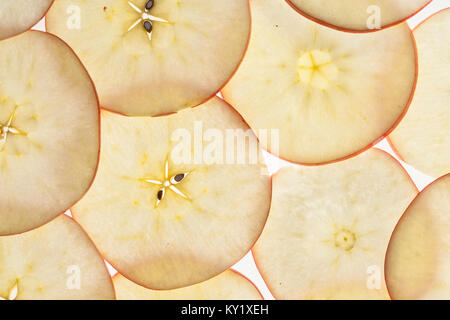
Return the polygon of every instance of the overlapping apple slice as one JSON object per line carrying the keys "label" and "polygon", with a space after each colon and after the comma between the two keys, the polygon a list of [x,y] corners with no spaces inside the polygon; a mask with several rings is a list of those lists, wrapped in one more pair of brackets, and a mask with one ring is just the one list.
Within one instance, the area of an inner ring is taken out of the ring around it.
{"label": "overlapping apple slice", "polygon": [[[338,31],[322,26],[299,15],[282,0],[251,0],[253,20],[252,36],[247,54],[239,70],[222,92],[224,96],[244,117],[253,129],[278,129],[280,133],[279,154],[282,158],[298,163],[311,164],[331,162],[357,154],[389,133],[405,113],[416,81],[416,58],[414,41],[407,25],[403,24],[379,32],[364,34],[352,34]],[[275,154],[279,151],[272,145],[267,148]]]}
{"label": "overlapping apple slice", "polygon": [[405,209],[418,192],[410,178],[395,159],[378,149],[372,149],[356,157],[339,163],[316,167],[289,167],[281,169],[273,178],[273,193],[272,206],[266,226],[253,251],[256,263],[262,275],[275,297],[282,299],[388,299],[388,295],[383,276],[383,270],[385,254],[391,233]]}
{"label": "overlapping apple slice", "polygon": [[69,217],[62,215],[53,221],[35,230],[19,235],[0,237],[0,300],[29,300],[104,299],[114,299],[114,288],[104,262],[92,242],[79,226]]}
{"label": "overlapping apple slice", "polygon": [[50,7],[54,0],[0,0],[0,40],[16,35],[29,29],[43,17]]}
{"label": "overlapping apple slice", "polygon": [[385,269],[387,286],[392,299],[405,299],[412,300],[423,299],[427,300],[444,299],[450,299],[450,173],[436,181],[425,189],[412,203],[400,220],[391,238],[387,252]]}
{"label": "overlapping apple slice", "polygon": [[0,235],[9,235],[23,232],[40,226],[67,210],[86,192],[94,177],[98,161],[99,143],[99,109],[95,89],[85,69],[71,49],[63,42],[55,36],[36,31],[28,31],[23,34],[0,42],[0,206]]}
{"label": "overlapping apple slice", "polygon": [[[215,276],[229,268],[247,253],[260,234],[265,223],[270,206],[271,180],[264,165],[258,160],[257,139],[236,112],[228,105],[217,97],[202,106],[170,116],[154,118],[131,118],[104,111],[102,115],[102,150],[98,174],[90,191],[72,210],[75,218],[85,228],[108,261],[127,278],[147,288],[168,290],[192,285]],[[244,139],[253,147],[246,148]]]}
{"label": "overlapping apple slice", "polygon": [[147,289],[136,284],[128,280],[120,274],[116,275],[113,279],[116,295],[118,300],[261,300],[262,297],[256,286],[243,276],[232,270],[228,270],[223,273],[209,280],[189,287],[179,289],[163,291],[153,290]]}
{"label": "overlapping apple slice", "polygon": [[318,22],[332,27],[349,31],[368,31],[388,27],[403,21],[407,19],[426,6],[432,0],[335,0],[331,1],[323,0],[286,0],[302,14]]}
{"label": "overlapping apple slice", "polygon": [[158,115],[172,113],[188,107],[197,106],[216,94],[232,76],[242,59],[247,47],[250,29],[250,17],[248,0],[153,0],[98,0],[94,1],[74,0],[56,0],[47,16],[47,29],[68,42],[85,64],[93,78],[99,93],[101,105],[109,110],[128,115]]}
{"label": "overlapping apple slice", "polygon": [[400,124],[389,137],[394,148],[404,160],[418,169],[430,175],[437,177],[450,172],[450,114],[449,110],[450,92],[450,64],[443,62],[450,54],[450,46],[448,41],[442,39],[450,39],[450,8],[436,14],[419,26],[414,32],[418,47],[419,71],[417,88],[408,113]]}

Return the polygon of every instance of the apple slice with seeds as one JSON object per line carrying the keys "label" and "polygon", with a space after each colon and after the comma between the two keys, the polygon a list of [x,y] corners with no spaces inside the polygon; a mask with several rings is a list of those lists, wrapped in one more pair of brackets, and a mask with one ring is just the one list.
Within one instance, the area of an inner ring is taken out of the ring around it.
{"label": "apple slice with seeds", "polygon": [[3,39],[8,38],[23,32],[29,29],[39,21],[43,17],[50,7],[54,0],[0,0],[0,40]]}
{"label": "apple slice with seeds", "polygon": [[414,40],[406,23],[376,33],[360,34],[344,33],[322,26],[299,15],[282,0],[256,0],[251,2],[253,19],[252,37],[246,57],[236,74],[222,92],[224,97],[240,112],[252,128],[259,132],[263,129],[279,129],[280,142],[276,150],[272,144],[268,149],[289,161],[306,164],[316,164],[337,161],[359,153],[380,140],[394,128],[406,112],[416,81],[416,58]]}
{"label": "apple slice with seeds", "polygon": [[18,36],[0,41],[0,179],[2,183],[0,195],[0,235],[9,235],[24,232],[43,225],[65,211],[83,196],[92,182],[97,167],[99,148],[99,108],[95,89],[89,76],[80,61],[73,52],[63,41],[52,35],[36,31],[28,31]]}
{"label": "apple slice with seeds", "polygon": [[391,238],[387,252],[385,269],[387,286],[392,299],[425,300],[450,299],[450,277],[449,273],[450,267],[450,173],[428,186],[412,203],[400,220]]}
{"label": "apple slice with seeds", "polygon": [[18,235],[0,237],[0,300],[31,300],[102,299],[115,299],[113,284],[105,264],[92,242],[79,226],[69,217],[62,215],[48,224],[32,231]]}
{"label": "apple slice with seeds", "polygon": [[273,193],[272,206],[266,226],[253,251],[256,263],[263,277],[274,296],[280,299],[389,299],[383,276],[384,257],[391,233],[405,209],[417,193],[417,189],[406,172],[397,161],[386,153],[377,149],[372,149],[356,157],[339,163],[316,167],[287,167],[280,170],[273,178]]}
{"label": "apple slice with seeds", "polygon": [[[94,1],[74,0],[56,0],[46,18],[48,31],[56,34],[69,43],[85,64],[93,78],[99,93],[101,105],[106,109],[128,115],[141,116],[149,116],[173,113],[185,108],[200,105],[216,94],[231,77],[240,63],[247,47],[250,30],[250,16],[248,0],[153,0],[98,0]],[[73,13],[68,15],[67,10]]]}
{"label": "apple slice with seeds", "polygon": [[[250,145],[258,147],[256,137],[236,112],[219,98],[214,98],[204,105],[169,116],[154,118],[131,118],[106,111],[102,111],[102,150],[98,174],[90,191],[72,210],[75,218],[85,228],[107,260],[124,276],[141,285],[151,289],[166,290],[189,286],[211,278],[228,269],[248,252],[262,231],[270,207],[271,181],[266,168],[258,159],[253,158],[250,148],[240,149],[238,144],[219,147],[218,153],[240,155],[242,162],[220,164],[221,158],[198,157],[197,149],[203,146],[204,154],[213,153],[215,142],[232,136],[230,132],[245,136]],[[205,140],[204,145],[197,141],[201,125]],[[195,140],[177,140],[183,135]],[[183,148],[186,158],[180,156]]]}
{"label": "apple slice with seeds", "polygon": [[153,290],[147,289],[136,284],[128,280],[120,274],[116,275],[113,279],[115,289],[118,300],[262,300],[262,296],[252,282],[240,274],[232,270],[228,270],[223,273],[209,280],[189,287],[179,289],[163,291]]}
{"label": "apple slice with seeds", "polygon": [[375,30],[388,27],[406,20],[425,7],[432,0],[335,0],[331,1],[325,0],[286,0],[303,15],[328,26],[342,30],[361,32]]}
{"label": "apple slice with seeds", "polygon": [[437,177],[450,172],[450,114],[449,110],[450,92],[450,64],[442,61],[441,57],[450,57],[450,46],[448,41],[442,41],[450,38],[450,8],[434,15],[418,27],[414,32],[418,47],[419,71],[417,88],[409,110],[404,119],[389,138],[395,150],[403,160],[427,174]]}

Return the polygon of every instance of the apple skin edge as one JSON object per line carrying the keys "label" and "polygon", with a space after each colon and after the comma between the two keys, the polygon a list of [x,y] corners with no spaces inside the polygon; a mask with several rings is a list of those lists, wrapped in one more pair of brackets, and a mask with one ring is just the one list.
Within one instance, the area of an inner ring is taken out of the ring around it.
{"label": "apple skin edge", "polygon": [[399,220],[392,233],[386,252],[385,258],[384,273],[386,285],[389,296],[391,300],[395,300],[392,296],[392,295],[389,289],[388,281],[386,277],[387,265],[387,253],[389,252],[391,245],[391,241],[393,237],[393,236],[397,231],[399,225],[405,215],[408,211],[415,203],[421,195],[439,181],[450,176],[450,173],[447,174],[437,179],[425,187],[414,199],[406,209],[405,211]]}
{"label": "apple skin edge", "polygon": [[[419,192],[419,190],[415,184],[413,180],[406,170],[397,159],[396,159],[391,155],[385,151],[377,148],[373,148],[375,150],[384,154],[385,154],[390,157],[392,161],[398,165],[398,166],[404,173],[407,176],[411,183],[413,185],[417,192]],[[254,259],[256,267],[259,273],[262,277],[265,284],[269,291],[276,300],[281,300],[276,296],[266,280],[264,274],[259,266],[259,263],[256,255],[254,249],[252,249],[252,255]],[[279,172],[278,170],[277,172],[273,174],[272,179],[272,195],[273,193],[273,178],[276,177]],[[394,231],[395,233],[395,228]]]}
{"label": "apple skin edge", "polygon": [[360,34],[363,33],[371,33],[379,31],[396,25],[406,21],[431,4],[432,0],[431,0],[421,8],[415,12],[400,20],[385,26],[380,29],[368,30],[356,30],[335,26],[325,22],[319,19],[313,17],[304,12],[298,8],[289,0],[285,0],[295,11],[306,18],[315,22],[323,26],[343,32]]}
{"label": "apple skin edge", "polygon": [[[68,44],[64,41],[55,35],[50,33],[45,32],[36,30],[30,30],[27,32],[39,33],[43,33],[58,40],[64,44],[73,54],[76,58],[87,75],[94,90],[95,96],[97,101],[98,127],[99,146],[101,146],[101,112],[99,99],[95,85],[92,79],[84,65],[79,58]],[[96,176],[99,167],[100,151],[101,148],[99,148],[97,158],[97,164],[91,181],[88,187],[80,197],[77,201],[76,201],[62,212],[57,215],[51,219],[40,225],[25,231],[16,233],[5,234],[1,236],[12,236],[16,235],[35,230],[50,222],[54,220],[64,213],[69,210],[81,200],[87,193],[92,186]],[[85,232],[83,228],[83,232]]]}

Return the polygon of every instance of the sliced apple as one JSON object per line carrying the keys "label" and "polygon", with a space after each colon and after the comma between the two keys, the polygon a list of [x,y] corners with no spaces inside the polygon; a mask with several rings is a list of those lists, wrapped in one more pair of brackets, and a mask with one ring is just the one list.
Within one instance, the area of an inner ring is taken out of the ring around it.
{"label": "sliced apple", "polygon": [[99,109],[95,89],[85,69],[71,49],[55,36],[36,31],[29,31],[23,34],[0,42],[0,180],[2,185],[0,195],[0,235],[9,235],[24,232],[43,225],[65,211],[83,196],[89,187],[94,177],[98,161],[99,143]]}
{"label": "sliced apple", "polygon": [[286,0],[303,15],[323,24],[339,29],[349,31],[366,31],[379,29],[394,25],[407,19],[426,6],[432,0],[335,0],[331,1],[323,0]]}
{"label": "sliced apple", "polygon": [[402,213],[417,193],[416,188],[407,174],[396,160],[384,152],[377,149],[372,149],[356,157],[339,163],[316,167],[287,167],[280,170],[273,178],[273,191],[272,206],[266,226],[253,251],[256,263],[262,275],[275,297],[282,299],[388,299],[388,295],[383,276],[384,257],[390,236]]}
{"label": "sliced apple", "polygon": [[[231,77],[240,63],[247,47],[250,29],[250,17],[248,0],[157,0],[153,1],[143,0],[98,0],[94,1],[74,0],[56,0],[47,16],[47,30],[56,34],[69,43],[85,64],[93,78],[99,93],[101,105],[109,110],[128,115],[158,115],[171,113],[201,104],[217,93]],[[146,5],[151,2],[153,7],[146,11]]]}
{"label": "sliced apple", "polygon": [[222,92],[225,98],[241,113],[252,128],[258,133],[262,129],[279,130],[280,141],[275,148],[272,144],[266,147],[273,153],[278,153],[284,159],[299,163],[314,164],[336,161],[359,153],[387,135],[402,117],[406,111],[415,83],[416,58],[414,41],[407,25],[403,24],[380,32],[365,34],[353,34],[341,32],[324,27],[303,17],[292,10],[286,2],[279,0],[252,0],[253,28],[252,37],[247,54],[239,70]]}
{"label": "sliced apple", "polygon": [[450,174],[447,174],[426,188],[412,203],[406,211],[397,226],[391,238],[387,252],[385,269],[387,286],[392,299],[425,300],[450,299]]}
{"label": "sliced apple", "polygon": [[390,136],[390,140],[397,153],[407,162],[418,169],[432,176],[437,177],[450,172],[450,114],[449,110],[450,92],[450,65],[447,60],[450,55],[450,46],[448,41],[443,39],[450,39],[450,8],[438,13],[419,26],[414,32],[418,47],[419,69],[417,88],[409,110],[402,122]]}
{"label": "sliced apple", "polygon": [[43,17],[50,7],[54,0],[0,0],[0,40],[19,34],[29,29]]}
{"label": "sliced apple", "polygon": [[[202,106],[170,116],[155,118],[131,118],[104,111],[102,115],[102,150],[98,174],[91,190],[72,210],[75,218],[85,228],[107,260],[124,276],[141,285],[151,289],[166,290],[189,286],[213,277],[229,268],[248,252],[262,231],[270,207],[271,181],[266,168],[260,161],[251,159],[253,154],[248,147],[239,152],[242,163],[213,161],[206,156],[199,155],[198,149],[203,146],[205,155],[214,149],[215,142],[230,136],[230,132],[247,134],[248,142],[257,147],[257,139],[236,112],[219,98],[214,98]],[[239,148],[237,144],[226,148],[220,146],[219,152],[225,156]],[[214,139],[203,143],[197,140],[203,137],[198,127],[202,127],[205,140]],[[185,150],[188,157],[182,159],[180,149]],[[188,136],[189,140],[177,140],[181,135]]]}
{"label": "sliced apple", "polygon": [[120,274],[116,275],[113,279],[115,289],[118,300],[261,300],[262,296],[256,287],[247,279],[243,276],[232,270],[228,270],[223,273],[207,281],[188,287],[174,290],[160,291],[147,289],[136,284],[128,280]]}
{"label": "sliced apple", "polygon": [[114,299],[114,288],[104,262],[94,245],[78,224],[67,216],[62,215],[50,223],[32,231],[19,235],[0,237],[0,300],[31,300],[102,299]]}

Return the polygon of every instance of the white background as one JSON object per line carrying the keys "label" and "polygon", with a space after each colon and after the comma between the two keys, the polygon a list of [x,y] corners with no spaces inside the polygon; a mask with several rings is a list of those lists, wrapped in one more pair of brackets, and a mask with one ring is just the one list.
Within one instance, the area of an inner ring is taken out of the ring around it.
{"label": "white background", "polygon": [[[236,264],[233,268],[241,273],[251,280],[258,288],[266,300],[267,299],[273,299],[273,298],[257,269],[251,251],[242,260]],[[408,21],[409,24],[412,29],[430,16],[439,11],[450,6],[450,0],[434,0],[431,4]],[[405,163],[399,160],[400,162],[408,172],[419,189],[421,190],[434,180],[434,179],[413,168]],[[284,166],[293,165],[267,154],[267,163],[271,173],[274,173]],[[385,139],[376,146],[376,147],[384,150],[398,159]],[[45,31],[45,22],[43,18],[33,29],[38,30]],[[108,268],[113,276],[116,272],[108,263]],[[443,39],[443,41],[450,41],[450,39]]]}

